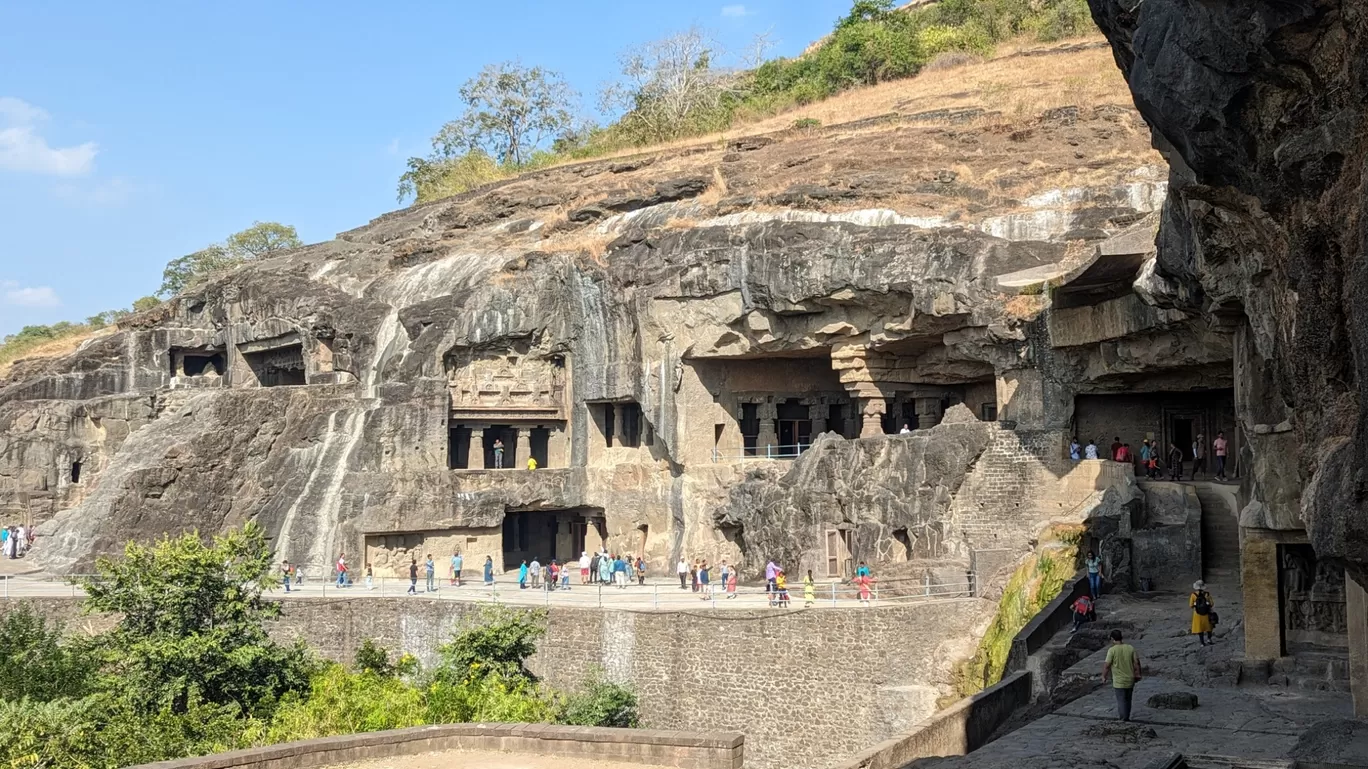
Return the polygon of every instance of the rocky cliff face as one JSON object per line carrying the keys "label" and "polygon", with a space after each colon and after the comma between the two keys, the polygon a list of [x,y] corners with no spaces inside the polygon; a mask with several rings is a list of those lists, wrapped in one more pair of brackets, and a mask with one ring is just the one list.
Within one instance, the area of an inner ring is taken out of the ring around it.
{"label": "rocky cliff face", "polygon": [[1363,217],[1368,149],[1368,86],[1363,65],[1368,59],[1368,10],[1360,4],[1327,0],[1287,3],[1159,3],[1130,0],[1090,0],[1095,18],[1109,39],[1139,107],[1172,167],[1151,291],[1158,304],[1205,314],[1213,324],[1235,327],[1237,409],[1249,439],[1246,459],[1251,467],[1241,523],[1250,528],[1295,529],[1305,526],[1319,555],[1342,559],[1361,579],[1368,574],[1368,521],[1362,475],[1368,448],[1361,407],[1364,383],[1357,374],[1368,360],[1363,324],[1368,317],[1368,222]]}
{"label": "rocky cliff face", "polygon": [[[977,71],[953,74],[983,98],[977,106],[957,91],[942,110],[916,107],[820,129],[797,129],[550,169],[384,217],[325,242],[221,276],[62,359],[24,362],[0,386],[0,515],[39,522],[42,566],[78,571],[125,539],[260,521],[274,536],[280,556],[323,570],[343,550],[389,568],[415,553],[461,548],[477,557],[569,556],[597,543],[645,557],[658,574],[680,556],[732,559],[753,572],[772,556],[822,574],[839,560],[971,559],[975,550],[1028,548],[1033,526],[1077,512],[1100,475],[1075,476],[1065,450],[1079,395],[1229,386],[1232,350],[1268,341],[1199,323],[1198,284],[1153,261],[1153,229],[1167,186],[1138,114],[1123,104],[1046,104],[1033,113],[994,110],[998,82]],[[1043,53],[1049,69],[1105,57],[1107,51],[1086,44]],[[1010,59],[981,65],[1004,74],[1026,66]],[[1176,299],[1162,310],[1140,300],[1151,294]],[[497,439],[508,469],[493,469]]]}

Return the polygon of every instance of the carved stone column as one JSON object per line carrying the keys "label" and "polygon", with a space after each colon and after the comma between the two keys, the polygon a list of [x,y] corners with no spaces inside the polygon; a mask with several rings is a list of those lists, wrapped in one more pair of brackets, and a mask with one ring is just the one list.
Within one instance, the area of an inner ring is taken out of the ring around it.
{"label": "carved stone column", "polygon": [[547,461],[548,467],[568,467],[569,444],[566,426],[562,425],[551,425],[548,438]]}
{"label": "carved stone column", "polygon": [[929,398],[917,398],[915,402],[916,420],[916,427],[923,429],[928,429],[939,424],[943,415],[940,398]]}
{"label": "carved stone column", "polygon": [[484,426],[476,426],[471,429],[467,451],[467,467],[474,469],[488,467],[484,445]]}
{"label": "carved stone column", "polygon": [[879,436],[883,435],[882,419],[886,409],[886,401],[881,397],[865,398],[858,401],[863,420],[860,432],[861,438]]}
{"label": "carved stone column", "polygon": [[[773,402],[760,402],[758,406],[759,428],[757,443],[757,455],[765,456],[773,451],[777,452],[778,438],[776,429],[777,409]],[[776,447],[768,451],[767,447]]]}
{"label": "carved stone column", "polygon": [[530,445],[530,428],[514,426],[512,429],[515,435],[515,450],[513,460],[511,467],[519,469],[524,469],[531,454]]}

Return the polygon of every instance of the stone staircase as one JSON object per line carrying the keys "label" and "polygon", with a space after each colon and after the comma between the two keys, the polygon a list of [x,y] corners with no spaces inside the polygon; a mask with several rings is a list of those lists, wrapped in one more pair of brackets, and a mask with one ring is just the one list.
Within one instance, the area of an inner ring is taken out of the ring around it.
{"label": "stone staircase", "polygon": [[1210,482],[1194,482],[1189,484],[1195,489],[1202,508],[1201,528],[1202,540],[1203,579],[1210,583],[1238,583],[1240,572],[1240,539],[1238,518],[1224,489],[1215,488],[1217,484]]}

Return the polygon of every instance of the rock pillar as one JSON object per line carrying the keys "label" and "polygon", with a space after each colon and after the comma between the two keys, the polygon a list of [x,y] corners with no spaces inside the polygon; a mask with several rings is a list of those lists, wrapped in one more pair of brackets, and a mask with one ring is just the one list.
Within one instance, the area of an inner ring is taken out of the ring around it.
{"label": "rock pillar", "polygon": [[860,431],[860,437],[872,437],[884,435],[882,421],[886,408],[886,401],[881,397],[860,399],[859,404],[860,411],[863,416],[863,421]]}
{"label": "rock pillar", "polygon": [[939,397],[917,398],[915,402],[916,418],[916,427],[920,429],[928,429],[939,424],[943,416],[942,402]]}
{"label": "rock pillar", "polygon": [[1253,660],[1267,660],[1281,657],[1283,653],[1278,577],[1278,541],[1266,531],[1246,529],[1241,561],[1245,632],[1245,658]]}
{"label": "rock pillar", "polygon": [[549,467],[569,467],[569,441],[565,424],[557,425],[550,425],[548,440],[547,457]]}
{"label": "rock pillar", "polygon": [[625,427],[626,421],[624,418],[625,404],[607,404],[607,408],[614,410],[613,446],[620,447],[627,445]]}
{"label": "rock pillar", "polygon": [[530,445],[530,429],[523,427],[518,427],[514,426],[512,430],[515,436],[514,442],[515,446],[515,450],[513,454],[513,463],[509,467],[520,469],[524,469],[531,454]]}
{"label": "rock pillar", "polygon": [[830,429],[839,431],[840,425],[834,425],[829,429],[827,425],[826,415],[821,405],[811,405],[809,410],[811,425],[811,439],[815,441],[816,437]]}
{"label": "rock pillar", "polygon": [[1346,573],[1345,585],[1346,589],[1346,609],[1349,651],[1349,661],[1350,683],[1354,706],[1354,715],[1361,718],[1368,714],[1368,597],[1363,586],[1350,574]]}
{"label": "rock pillar", "polygon": [[481,426],[476,426],[471,429],[467,454],[467,466],[472,469],[487,468],[484,444],[484,434],[485,428]]}
{"label": "rock pillar", "polygon": [[778,440],[776,429],[777,409],[773,402],[761,402],[758,406],[759,428],[757,443],[757,456],[767,456],[771,453],[777,452]]}

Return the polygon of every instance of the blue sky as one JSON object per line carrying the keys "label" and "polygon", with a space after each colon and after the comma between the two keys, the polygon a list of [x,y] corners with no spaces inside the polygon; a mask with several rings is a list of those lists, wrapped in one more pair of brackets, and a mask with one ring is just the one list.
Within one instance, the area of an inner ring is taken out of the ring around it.
{"label": "blue sky", "polygon": [[591,106],[600,85],[614,76],[618,51],[696,24],[708,30],[725,49],[739,51],[757,34],[769,30],[778,43],[773,53],[791,56],[828,31],[851,0],[756,0],[704,3],[591,0],[557,1],[127,3],[11,0],[0,4],[0,336],[26,325],[80,319],[155,292],[166,261],[203,247],[262,219],[294,224],[305,242],[322,241],[396,207],[395,186],[407,156],[427,153],[429,136],[458,113],[457,88],[486,63],[515,59],[561,71]]}

